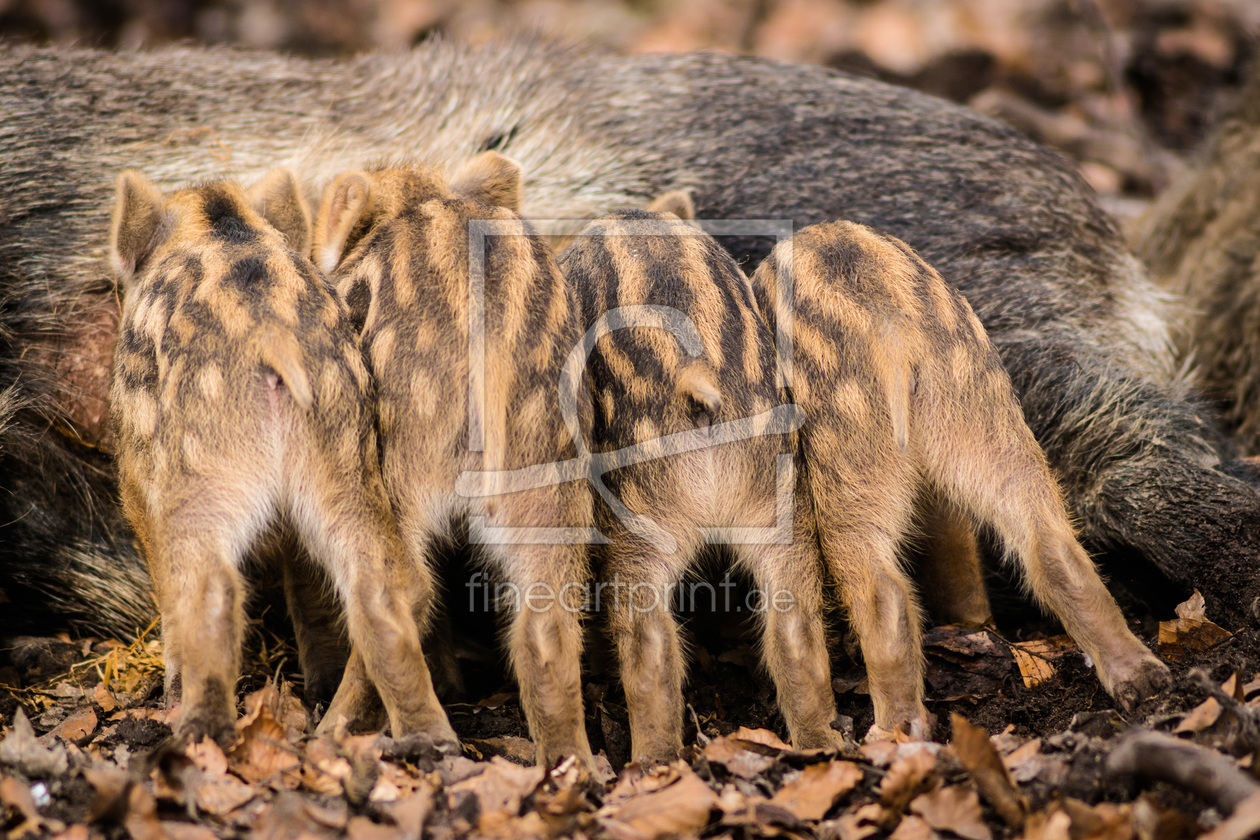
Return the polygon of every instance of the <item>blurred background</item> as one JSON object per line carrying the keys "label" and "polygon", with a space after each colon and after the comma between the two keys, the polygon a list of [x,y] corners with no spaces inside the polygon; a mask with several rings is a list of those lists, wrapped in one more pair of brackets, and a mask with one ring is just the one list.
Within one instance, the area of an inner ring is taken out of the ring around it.
{"label": "blurred background", "polygon": [[695,0],[686,3],[661,0],[163,0],[0,0],[0,38],[40,43],[89,45],[127,49],[184,41],[284,51],[309,56],[339,56],[372,49],[402,50],[434,34],[478,42],[528,30],[626,52],[716,50],[825,65],[904,84],[961,102],[1002,119],[1073,158],[1113,211],[1130,218],[1187,165],[1188,157],[1235,92],[1260,38],[1260,0]]}

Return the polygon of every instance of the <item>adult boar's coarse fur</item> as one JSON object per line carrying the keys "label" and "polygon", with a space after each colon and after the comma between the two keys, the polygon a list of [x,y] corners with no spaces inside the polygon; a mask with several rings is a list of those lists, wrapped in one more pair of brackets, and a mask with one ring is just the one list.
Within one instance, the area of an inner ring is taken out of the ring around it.
{"label": "adult boar's coarse fur", "polygon": [[1249,81],[1231,112],[1224,118],[1205,147],[1197,166],[1169,188],[1141,219],[1134,229],[1134,247],[1158,282],[1185,298],[1186,310],[1177,332],[1178,348],[1195,367],[1206,394],[1222,403],[1225,425],[1245,455],[1260,456],[1260,62],[1254,62]]}
{"label": "adult boar's coarse fur", "polygon": [[[103,430],[108,363],[118,309],[104,254],[111,180],[125,167],[141,168],[163,188],[191,179],[230,176],[250,183],[274,166],[291,166],[316,189],[338,172],[402,154],[451,168],[486,148],[509,154],[529,172],[523,216],[590,219],[615,206],[639,206],[667,189],[691,189],[698,218],[791,219],[798,225],[844,217],[903,238],[962,290],[991,336],[1089,546],[1144,555],[1183,588],[1201,587],[1213,618],[1233,626],[1248,613],[1258,591],[1251,561],[1260,554],[1260,494],[1218,467],[1234,453],[1175,376],[1160,300],[1083,183],[1058,157],[1003,125],[934,98],[822,69],[719,55],[613,57],[524,41],[471,48],[434,40],[409,53],[320,61],[195,48],[132,54],[16,48],[0,52],[0,383],[5,415],[0,446],[0,585],[23,610],[8,608],[6,626],[55,613],[84,627],[123,632],[146,623],[151,610],[140,565],[114,507]],[[724,240],[740,260],[760,260],[774,243],[769,237]]]}

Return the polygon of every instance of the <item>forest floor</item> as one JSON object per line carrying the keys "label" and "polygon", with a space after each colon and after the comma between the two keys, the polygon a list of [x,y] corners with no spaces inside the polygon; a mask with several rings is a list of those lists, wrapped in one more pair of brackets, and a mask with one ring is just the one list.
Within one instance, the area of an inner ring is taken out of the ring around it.
{"label": "forest floor", "polygon": [[170,743],[174,715],[163,703],[161,646],[151,631],[130,642],[62,637],[14,639],[0,676],[0,715],[7,724],[0,745],[0,831],[9,836],[174,838],[259,837],[578,836],[632,840],[678,836],[873,838],[1103,838],[1107,840],[1246,837],[1260,830],[1260,784],[1250,775],[1260,747],[1260,633],[1226,631],[1204,617],[1201,599],[1190,598],[1162,621],[1130,603],[1133,627],[1173,667],[1174,686],[1128,714],[1118,712],[1077,647],[1029,607],[1013,600],[1002,630],[935,627],[924,633],[929,707],[937,721],[934,742],[860,742],[873,717],[862,668],[847,656],[844,632],[833,630],[833,681],[842,722],[857,742],[842,752],[792,749],[775,704],[774,690],[756,657],[756,625],[738,608],[685,617],[691,656],[684,758],[673,765],[649,769],[628,763],[628,716],[602,634],[592,621],[584,682],[588,729],[603,779],[570,762],[538,769],[517,694],[487,624],[455,615],[455,660],[466,682],[462,696],[444,698],[463,753],[441,752],[424,739],[348,734],[312,736],[315,711],[303,708],[296,656],[282,622],[253,621],[242,683],[238,743],[226,753],[208,741],[181,749]]}

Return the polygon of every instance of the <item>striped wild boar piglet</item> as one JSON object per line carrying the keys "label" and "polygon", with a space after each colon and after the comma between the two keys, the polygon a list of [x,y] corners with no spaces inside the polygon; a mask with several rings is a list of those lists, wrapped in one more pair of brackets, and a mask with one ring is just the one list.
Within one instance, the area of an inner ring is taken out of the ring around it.
{"label": "striped wild boar piglet", "polygon": [[[423,568],[437,539],[449,538],[457,521],[467,521],[473,552],[503,584],[496,588],[508,613],[507,646],[540,765],[570,755],[593,760],[585,732],[580,680],[582,588],[589,576],[583,539],[591,519],[590,495],[581,480],[545,481],[517,492],[497,493],[481,471],[544,469],[575,456],[574,442],[557,405],[557,386],[565,359],[580,339],[577,306],[546,244],[513,211],[519,206],[521,175],[518,165],[492,151],[473,158],[448,181],[435,169],[408,167],[342,173],[325,191],[316,223],[314,253],[347,303],[376,385],[384,478],[410,560]],[[335,697],[328,716],[358,714],[370,685],[360,678],[357,691]],[[470,251],[470,229],[481,220],[494,230]],[[474,478],[472,491],[456,490],[462,472]],[[363,672],[353,656],[347,674]]]}
{"label": "striped wild boar piglet", "polygon": [[225,745],[236,739],[234,689],[240,666],[244,589],[241,567],[251,548],[286,528],[332,580],[345,612],[350,639],[379,686],[394,734],[423,732],[446,742],[455,738],[429,680],[407,594],[430,587],[405,559],[381,477],[371,408],[372,386],[344,306],[308,259],[312,217],[291,172],[276,169],[248,192],[230,181],[213,182],[164,195],[141,174],[129,170],[118,178],[109,245],[124,299],[110,396],[123,507],[147,561],[161,610],[168,703],[183,702],[176,735],[189,741],[208,736]]}
{"label": "striped wild boar piglet", "polygon": [[764,634],[763,654],[795,747],[838,747],[842,737],[830,727],[836,716],[824,630],[821,567],[807,494],[798,490],[794,463],[799,417],[778,384],[774,341],[757,311],[749,283],[732,258],[713,238],[677,217],[690,214],[689,204],[667,194],[644,211],[629,211],[593,221],[559,256],[561,268],[581,299],[586,338],[588,387],[593,406],[590,473],[597,492],[596,523],[609,541],[595,553],[600,607],[608,616],[629,710],[632,759],[648,763],[672,761],[682,748],[684,660],[671,603],[673,594],[708,542],[727,543],[760,592]]}
{"label": "striped wild boar piglet", "polygon": [[924,589],[945,620],[975,622],[989,614],[973,532],[977,526],[989,528],[1001,541],[1034,598],[1058,618],[1094,664],[1102,685],[1126,711],[1168,684],[1168,669],[1133,635],[1071,527],[1060,490],[1022,414],[1010,380],[984,330],[965,300],[903,242],[855,223],[837,222],[808,227],[776,247],[751,280],[759,308],[784,348],[790,338],[791,355],[784,360],[792,399],[807,417],[799,439],[824,560],[839,589],[865,660],[875,713],[875,736],[901,727],[918,736],[929,734],[923,701],[923,657],[919,641],[920,607],[897,557],[923,528]]}

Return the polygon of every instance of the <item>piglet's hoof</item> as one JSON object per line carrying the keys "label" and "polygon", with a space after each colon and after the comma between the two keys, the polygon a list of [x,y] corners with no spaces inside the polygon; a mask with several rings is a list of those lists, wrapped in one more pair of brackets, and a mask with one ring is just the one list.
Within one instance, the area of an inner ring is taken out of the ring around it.
{"label": "piglet's hoof", "polygon": [[1114,692],[1114,698],[1121,709],[1126,712],[1131,712],[1143,701],[1165,690],[1171,683],[1171,675],[1167,666],[1152,656],[1143,660],[1131,676],[1118,684]]}
{"label": "piglet's hoof", "polygon": [[194,717],[185,714],[175,728],[173,743],[181,750],[203,740],[212,740],[225,752],[230,751],[240,740],[240,734],[236,728],[234,719],[208,715]]}
{"label": "piglet's hoof", "polygon": [[868,731],[864,739],[866,743],[884,740],[895,741],[931,741],[935,725],[935,719],[933,715],[925,713],[923,717],[900,723],[891,729],[873,725]]}

